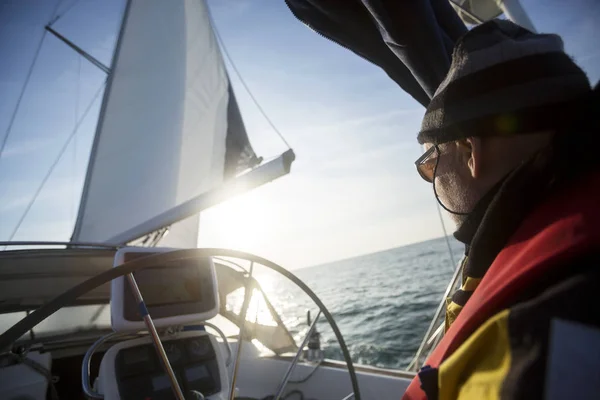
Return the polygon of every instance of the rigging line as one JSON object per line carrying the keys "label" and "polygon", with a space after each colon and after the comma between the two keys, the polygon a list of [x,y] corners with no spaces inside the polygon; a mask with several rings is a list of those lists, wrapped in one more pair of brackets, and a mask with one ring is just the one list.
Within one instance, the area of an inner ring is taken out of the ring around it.
{"label": "rigging line", "polygon": [[[77,176],[77,138],[76,134],[73,138],[73,149],[72,166],[71,205],[71,219],[75,221],[76,215],[76,209],[77,203],[76,194],[75,183]],[[79,113],[79,100],[81,77],[81,56],[76,55],[78,64],[77,81],[75,93],[74,121],[74,125],[76,126],[78,121]]]}
{"label": "rigging line", "polygon": [[[26,90],[31,79],[32,74],[38,58],[43,44],[46,36],[46,29],[44,29],[41,37],[35,52],[34,57],[28,71],[24,82],[19,95],[13,112],[11,116],[4,136],[0,145],[0,159],[5,148],[5,146],[12,131],[12,128],[14,123]],[[53,21],[54,17],[62,1],[63,0],[58,0],[50,16]]]}
{"label": "rigging line", "polygon": [[[79,1],[80,0],[74,0],[69,6],[65,8],[65,10],[60,13],[56,13],[56,15],[47,26],[51,26],[55,23],[72,9]],[[63,0],[61,0],[57,3],[61,4]],[[57,8],[58,10],[58,5]]]}
{"label": "rigging line", "polygon": [[452,266],[452,271],[454,271],[457,265],[454,258],[447,232],[443,218],[440,205],[436,202],[437,209],[441,225],[444,235],[445,239],[448,249]]}
{"label": "rigging line", "polygon": [[[80,126],[96,101],[106,84],[106,79],[95,94],[87,108],[84,111],[81,117],[71,133],[64,144],[52,165],[50,167],[47,173],[38,187],[32,198],[28,204],[25,210],[11,234],[8,241],[11,241],[17,232],[30,210],[35,201],[41,192],[41,191],[68,147],[69,144],[77,132]],[[5,245],[4,249],[6,249]]]}
{"label": "rigging line", "polygon": [[[41,37],[35,52],[34,57],[28,71],[20,93],[17,100],[13,113],[12,113],[4,136],[0,145],[0,159],[4,150],[9,137],[12,131],[13,126],[23,98],[29,83],[43,44],[46,36],[46,30],[44,29]],[[56,13],[62,1],[63,0],[58,0],[50,16],[52,21]]]}
{"label": "rigging line", "polygon": [[46,30],[44,30],[42,36],[35,53],[33,61],[27,73],[25,80],[18,98],[17,99],[16,105],[11,116],[4,136],[0,145],[0,159],[4,149],[10,135],[12,131],[12,128],[16,118],[16,116],[20,108],[21,103],[27,88],[38,57],[40,53],[46,34]]}
{"label": "rigging line", "polygon": [[107,74],[110,74],[110,69],[105,65],[97,59],[88,53],[61,34],[48,25],[44,28],[51,33],[57,38],[63,42],[72,49],[78,53],[104,72]]}
{"label": "rigging line", "polygon": [[263,116],[271,127],[287,147],[288,149],[292,149],[290,145],[283,135],[277,128],[253,95],[245,81],[242,77],[227,49],[221,37],[212,17],[210,9],[208,13],[209,19],[216,37],[224,53],[236,75],[247,92],[259,111]]}

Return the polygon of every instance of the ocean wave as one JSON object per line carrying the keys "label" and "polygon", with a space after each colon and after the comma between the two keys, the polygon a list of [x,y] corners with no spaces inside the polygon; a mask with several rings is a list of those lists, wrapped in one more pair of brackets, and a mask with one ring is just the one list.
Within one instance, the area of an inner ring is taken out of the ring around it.
{"label": "ocean wave", "polygon": [[[354,362],[362,364],[391,368],[405,368],[412,359],[430,322],[452,273],[450,266],[446,242],[443,238],[335,263],[298,271],[298,275],[321,299],[332,314],[345,339]],[[281,297],[268,295],[292,334],[299,342],[307,332],[306,309],[318,310],[308,297],[288,283],[277,286],[277,292]],[[317,326],[321,336],[321,344],[327,358],[343,360],[335,335],[322,316]],[[462,254],[462,245],[455,243],[456,254]]]}

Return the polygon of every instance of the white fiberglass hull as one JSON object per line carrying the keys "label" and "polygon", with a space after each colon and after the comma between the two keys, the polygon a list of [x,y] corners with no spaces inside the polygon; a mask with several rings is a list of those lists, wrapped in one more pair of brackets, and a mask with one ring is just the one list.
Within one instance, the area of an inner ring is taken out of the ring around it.
{"label": "white fiberglass hull", "polygon": [[[286,387],[285,393],[289,393],[294,390],[300,390],[303,394],[305,399],[343,399],[353,391],[345,363],[331,360],[325,360],[314,370],[316,364],[306,363],[300,363],[296,366]],[[290,364],[291,358],[275,357],[261,357],[252,344],[246,344],[243,349],[236,386],[239,390],[238,396],[262,399],[267,396],[275,393],[282,379]],[[367,366],[355,365],[362,399],[384,400],[400,398],[414,377],[414,373],[379,368]],[[231,344],[234,353],[237,346],[235,342]]]}

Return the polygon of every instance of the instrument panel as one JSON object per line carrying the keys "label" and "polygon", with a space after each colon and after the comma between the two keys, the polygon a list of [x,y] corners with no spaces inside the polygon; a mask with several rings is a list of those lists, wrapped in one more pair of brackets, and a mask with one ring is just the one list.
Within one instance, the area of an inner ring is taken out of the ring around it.
{"label": "instrument panel", "polygon": [[[147,400],[175,399],[171,385],[173,375],[168,376],[163,362],[166,356],[181,390],[186,396],[194,396],[193,392],[199,392],[210,400],[224,399],[228,391],[229,383],[225,363],[216,340],[203,330],[181,331],[181,327],[195,327],[218,314],[219,308],[218,289],[214,264],[211,257],[173,257],[166,262],[164,258],[148,258],[147,266],[132,273],[133,278],[123,276],[113,279],[111,286],[111,324],[115,332],[129,332],[149,330],[152,335],[119,343],[106,351],[101,363],[97,388],[106,400],[133,399]],[[114,268],[138,258],[173,251],[166,248],[126,248],[118,249],[115,257]],[[150,322],[150,317],[155,327],[174,327],[168,333],[164,333],[160,338],[165,354],[159,355],[152,338],[156,338],[157,333]]]}
{"label": "instrument panel", "polygon": [[[148,337],[121,343],[108,350],[102,361],[100,375],[102,379],[99,386],[103,389],[105,398],[144,400],[160,400],[175,399],[168,379],[153,346]],[[228,382],[223,360],[217,343],[213,337],[204,332],[183,332],[170,339],[163,339],[163,345],[171,365],[183,392],[198,391],[208,398],[220,398],[219,394],[227,390]]]}

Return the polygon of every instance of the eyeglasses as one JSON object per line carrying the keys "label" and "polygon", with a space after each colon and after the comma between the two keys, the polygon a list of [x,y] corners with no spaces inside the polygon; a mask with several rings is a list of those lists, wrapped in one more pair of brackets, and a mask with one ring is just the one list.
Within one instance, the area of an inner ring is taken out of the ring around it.
{"label": "eyeglasses", "polygon": [[416,167],[419,174],[426,182],[432,183],[434,178],[435,170],[439,155],[439,150],[437,145],[433,145],[420,157],[415,162]]}

